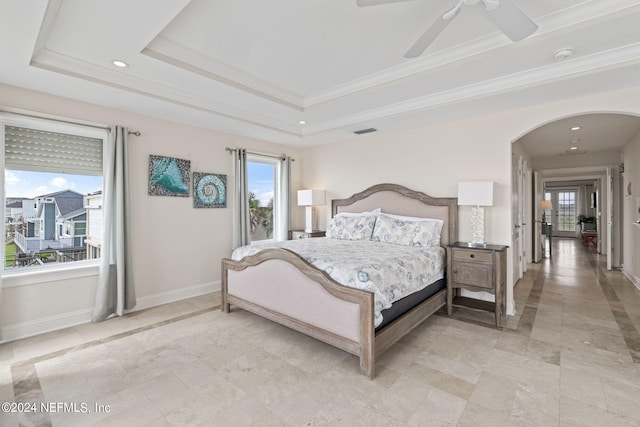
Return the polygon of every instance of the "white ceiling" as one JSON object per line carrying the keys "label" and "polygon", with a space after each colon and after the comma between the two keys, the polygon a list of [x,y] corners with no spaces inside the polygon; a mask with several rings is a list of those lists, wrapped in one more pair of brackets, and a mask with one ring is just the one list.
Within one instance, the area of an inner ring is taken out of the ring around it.
{"label": "white ceiling", "polygon": [[[640,84],[640,0],[510,0],[540,26],[531,37],[514,44],[484,17],[482,5],[466,6],[422,56],[409,60],[402,55],[438,16],[457,2],[453,0],[415,0],[368,7],[357,7],[356,0],[108,0],[3,0],[0,5],[0,82],[147,115],[294,146],[320,144],[352,137],[355,130],[372,127],[384,131],[418,126],[576,96],[585,93],[622,88]],[[552,53],[564,47],[575,49],[572,58],[556,60]],[[119,69],[112,65],[113,58],[128,62],[129,68]]]}
{"label": "white ceiling", "polygon": [[535,129],[519,139],[529,155],[533,158],[552,156],[577,155],[589,153],[594,153],[611,150],[620,150],[636,134],[640,131],[640,117],[620,114],[597,113],[599,114],[587,114],[558,120]]}

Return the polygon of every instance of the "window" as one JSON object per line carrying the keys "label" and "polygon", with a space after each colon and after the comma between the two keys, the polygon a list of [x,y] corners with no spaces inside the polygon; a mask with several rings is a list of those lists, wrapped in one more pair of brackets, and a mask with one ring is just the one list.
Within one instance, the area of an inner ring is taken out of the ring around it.
{"label": "window", "polygon": [[553,209],[545,211],[546,218],[553,224],[553,236],[570,237],[575,236],[577,207],[576,200],[577,190],[569,189],[553,188],[555,189],[548,189],[545,193],[545,199],[551,202]]}
{"label": "window", "polygon": [[575,232],[576,220],[576,191],[558,191],[557,195],[558,203],[558,231],[571,232]]}
{"label": "window", "polygon": [[251,236],[251,241],[273,240],[280,232],[279,219],[281,215],[280,208],[280,197],[279,190],[282,173],[281,168],[281,160],[275,157],[250,154],[247,158],[247,173],[249,197]]}
{"label": "window", "polygon": [[[0,114],[0,139],[3,143],[2,157],[4,170],[3,185],[3,196],[5,204],[5,231],[2,244],[5,271],[39,268],[93,258],[90,248],[85,243],[87,199],[88,194],[102,194],[102,177],[103,147],[107,134],[107,130]],[[11,216],[6,214],[11,205]]]}

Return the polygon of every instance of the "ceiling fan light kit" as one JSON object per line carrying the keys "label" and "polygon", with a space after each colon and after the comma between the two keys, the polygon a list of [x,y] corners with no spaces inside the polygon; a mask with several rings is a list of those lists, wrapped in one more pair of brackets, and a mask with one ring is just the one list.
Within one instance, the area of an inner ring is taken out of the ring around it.
{"label": "ceiling fan light kit", "polygon": [[[456,16],[463,6],[470,6],[482,3],[485,9],[485,16],[499,29],[514,42],[520,41],[534,33],[538,27],[532,20],[515,6],[507,0],[458,0],[457,4],[434,21],[407,52],[404,56],[407,58],[413,58],[422,55],[427,48]],[[409,0],[357,0],[357,5],[363,7],[391,3]]]}

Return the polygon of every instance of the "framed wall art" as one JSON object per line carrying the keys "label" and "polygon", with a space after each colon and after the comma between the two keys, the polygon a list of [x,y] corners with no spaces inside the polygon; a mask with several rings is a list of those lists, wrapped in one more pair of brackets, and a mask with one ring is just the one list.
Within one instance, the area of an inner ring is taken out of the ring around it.
{"label": "framed wall art", "polygon": [[149,171],[148,194],[155,196],[189,197],[190,177],[190,161],[182,159],[154,155],[150,155],[149,160]]}
{"label": "framed wall art", "polygon": [[193,204],[194,208],[225,208],[227,197],[227,175],[197,172],[193,172]]}

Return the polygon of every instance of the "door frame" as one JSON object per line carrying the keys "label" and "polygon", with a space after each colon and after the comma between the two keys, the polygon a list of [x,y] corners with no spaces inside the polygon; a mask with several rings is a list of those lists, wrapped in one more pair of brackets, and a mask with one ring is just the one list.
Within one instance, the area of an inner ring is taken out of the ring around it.
{"label": "door frame", "polygon": [[[595,166],[593,167],[584,167],[553,169],[535,171],[540,174],[540,179],[543,189],[546,182],[555,181],[563,181],[568,182],[572,181],[595,180],[599,181],[599,199],[601,199],[603,191],[606,191],[606,186],[602,187],[607,181],[607,170],[611,176],[611,166]],[[602,240],[607,243],[597,248],[601,254],[606,255],[607,263],[607,268],[612,265],[612,253],[615,245],[620,247],[622,243],[612,241],[613,236],[608,232],[610,228],[606,223],[597,225],[599,230],[604,230],[606,233],[600,233],[598,240]],[[613,200],[616,196],[614,192],[608,199],[612,202],[602,203],[602,200],[597,200],[597,205],[599,210],[597,216],[598,220],[611,217],[612,222],[614,217],[610,214],[613,204]],[[539,206],[540,202],[539,200],[535,206],[536,218],[542,214]]]}

